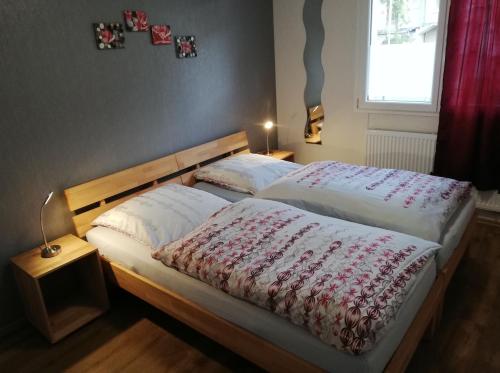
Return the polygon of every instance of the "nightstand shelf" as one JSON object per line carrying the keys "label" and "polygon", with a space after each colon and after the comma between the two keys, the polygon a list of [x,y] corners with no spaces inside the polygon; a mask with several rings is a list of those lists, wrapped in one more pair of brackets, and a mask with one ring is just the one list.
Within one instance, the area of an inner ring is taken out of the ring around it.
{"label": "nightstand shelf", "polygon": [[50,322],[50,327],[53,332],[53,337],[54,341],[60,340],[60,339],[94,319],[103,313],[103,308],[98,304],[83,297],[72,297],[50,306],[47,311]]}
{"label": "nightstand shelf", "polygon": [[106,311],[109,305],[99,257],[97,250],[86,242],[72,235],[67,235],[52,243],[61,245],[62,251],[60,255],[49,259],[41,258],[39,248],[20,254],[12,259],[16,279],[24,302],[26,314],[29,320],[53,343],[59,340]]}
{"label": "nightstand shelf", "polygon": [[290,151],[282,150],[270,150],[270,154],[269,155],[264,151],[265,152],[260,152],[260,154],[267,155],[274,158],[287,161],[294,162],[294,152]]}

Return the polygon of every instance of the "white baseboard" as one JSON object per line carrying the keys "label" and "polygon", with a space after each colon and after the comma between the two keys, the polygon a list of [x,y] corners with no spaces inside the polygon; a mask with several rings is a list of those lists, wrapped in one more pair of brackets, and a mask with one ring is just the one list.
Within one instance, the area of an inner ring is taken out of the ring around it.
{"label": "white baseboard", "polygon": [[480,209],[489,211],[500,212],[500,194],[495,191],[482,191],[478,193],[478,198],[477,202],[476,207]]}

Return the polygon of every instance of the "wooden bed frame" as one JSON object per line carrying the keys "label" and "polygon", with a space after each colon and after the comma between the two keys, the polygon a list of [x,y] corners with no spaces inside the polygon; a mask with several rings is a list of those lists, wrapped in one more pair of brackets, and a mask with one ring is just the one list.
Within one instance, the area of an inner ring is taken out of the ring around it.
{"label": "wooden bed frame", "polygon": [[[191,186],[194,182],[192,174],[196,168],[215,160],[242,152],[249,153],[249,147],[246,132],[243,131],[232,135],[106,176],[85,183],[65,190],[65,194],[69,208],[74,213],[73,220],[76,232],[82,238],[91,227],[91,223],[97,216],[132,197],[168,183],[177,183]],[[117,285],[229,349],[269,371],[321,371],[320,368],[219,316],[115,262],[102,258],[106,274]],[[476,219],[474,214],[459,244],[445,266],[439,273],[436,280],[412,323],[385,369],[386,372],[400,372],[404,371],[424,334],[428,329],[432,331],[439,321],[446,289],[473,236]]]}

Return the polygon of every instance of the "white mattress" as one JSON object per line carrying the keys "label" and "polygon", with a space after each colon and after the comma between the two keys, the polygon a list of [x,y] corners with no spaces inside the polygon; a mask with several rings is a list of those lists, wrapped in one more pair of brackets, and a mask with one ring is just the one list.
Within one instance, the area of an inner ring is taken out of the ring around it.
{"label": "white mattress", "polygon": [[[454,250],[458,245],[463,234],[475,210],[475,196],[474,194],[461,203],[454,215],[450,219],[444,230],[440,242],[442,246],[438,253],[436,260],[439,269],[442,269],[452,254]],[[195,188],[208,192],[232,202],[236,202],[244,198],[254,197],[252,195],[229,190],[213,184],[203,182],[199,182],[194,185]],[[280,201],[286,203],[286,201]]]}
{"label": "white mattress", "polygon": [[228,201],[233,202],[237,202],[243,199],[252,197],[253,196],[249,193],[238,192],[221,187],[211,183],[201,181],[194,184],[193,187],[194,188],[213,194]]}
{"label": "white mattress", "polygon": [[476,203],[475,196],[473,195],[463,202],[459,207],[455,213],[450,219],[445,229],[440,241],[442,246],[438,253],[436,260],[439,269],[443,268],[458,245],[474,213]]}
{"label": "white mattress", "polygon": [[388,332],[373,350],[358,356],[354,356],[337,350],[325,344],[305,330],[268,311],[231,296],[200,281],[167,267],[151,257],[149,248],[120,233],[104,227],[95,227],[87,233],[87,240],[99,249],[100,254],[113,261],[117,262],[160,285],[173,291],[226,319],[313,363],[328,371],[349,372],[378,372],[382,371],[400,342],[433,283],[436,275],[436,264],[432,259],[422,271],[410,292],[407,302],[402,306],[397,318]]}

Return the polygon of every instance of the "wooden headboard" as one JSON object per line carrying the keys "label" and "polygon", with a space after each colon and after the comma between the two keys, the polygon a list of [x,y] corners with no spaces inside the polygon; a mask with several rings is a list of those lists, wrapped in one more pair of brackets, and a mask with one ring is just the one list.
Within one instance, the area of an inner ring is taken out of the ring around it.
{"label": "wooden headboard", "polygon": [[250,152],[246,132],[242,131],[237,133],[142,164],[69,188],[64,191],[69,209],[73,212],[73,222],[77,235],[83,238],[91,226],[91,222],[99,215],[125,201],[133,197],[168,183],[177,183],[191,186],[194,182],[193,174],[196,168],[215,160],[236,154]]}

